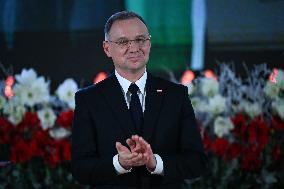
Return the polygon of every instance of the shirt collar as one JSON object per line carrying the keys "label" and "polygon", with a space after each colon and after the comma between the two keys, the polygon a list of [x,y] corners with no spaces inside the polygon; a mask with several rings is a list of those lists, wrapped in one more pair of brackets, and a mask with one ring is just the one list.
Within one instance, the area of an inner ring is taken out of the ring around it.
{"label": "shirt collar", "polygon": [[[115,69],[115,75],[117,78],[125,94],[128,92],[128,89],[131,84],[131,82],[120,75],[119,74]],[[145,69],[145,71],[141,78],[136,81],[135,83],[139,88],[140,92],[143,93],[145,92],[145,88],[147,77],[147,72]]]}

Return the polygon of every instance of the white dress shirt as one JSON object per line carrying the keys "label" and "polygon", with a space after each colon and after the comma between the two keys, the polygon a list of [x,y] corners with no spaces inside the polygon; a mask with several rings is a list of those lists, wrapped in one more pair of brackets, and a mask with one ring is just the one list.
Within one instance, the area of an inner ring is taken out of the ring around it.
{"label": "white dress shirt", "polygon": [[[147,74],[146,69],[142,77],[134,83],[138,86],[139,90],[137,92],[138,95],[141,103],[143,112],[145,111],[145,102],[146,92],[145,87],[147,78]],[[115,75],[117,78],[122,89],[124,96],[126,102],[129,109],[129,107],[131,98],[131,94],[128,90],[128,89],[131,84],[131,82],[119,75],[117,71],[115,69]],[[127,170],[123,168],[120,164],[118,160],[118,154],[113,157],[113,163],[114,167],[118,174],[122,174],[126,173],[131,172],[131,169]],[[163,174],[163,162],[161,158],[158,154],[154,154],[157,164],[155,170],[150,174]]]}

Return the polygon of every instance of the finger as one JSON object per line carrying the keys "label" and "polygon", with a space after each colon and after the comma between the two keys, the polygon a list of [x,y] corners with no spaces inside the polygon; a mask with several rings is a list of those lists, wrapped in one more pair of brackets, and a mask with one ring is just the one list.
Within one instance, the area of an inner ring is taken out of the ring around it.
{"label": "finger", "polygon": [[131,160],[133,157],[134,156],[130,153],[119,153],[118,155],[119,159],[125,162],[131,162]]}
{"label": "finger", "polygon": [[119,142],[116,142],[116,148],[118,152],[121,152],[125,150],[124,146]]}
{"label": "finger", "polygon": [[128,169],[133,166],[131,161],[129,161],[129,160],[124,158],[124,157],[119,155],[118,158],[118,162],[119,160],[120,165],[126,169]]}
{"label": "finger", "polygon": [[148,143],[141,137],[139,137],[135,140],[137,140],[137,144],[139,144],[139,147],[143,150],[143,154],[146,150],[147,146]]}
{"label": "finger", "polygon": [[140,143],[136,143],[136,145],[134,149],[132,150],[135,152],[139,153],[143,153],[144,151],[144,150],[141,145]]}
{"label": "finger", "polygon": [[143,162],[137,162],[139,163],[134,163],[133,162],[132,167],[135,166],[136,166],[136,167],[145,165],[145,163]]}
{"label": "finger", "polygon": [[135,156],[132,156],[130,160],[130,161],[134,163],[137,162],[144,160],[143,159],[143,155],[140,153]]}
{"label": "finger", "polygon": [[146,151],[147,155],[151,157],[152,155],[153,157],[153,152],[150,144],[147,144],[146,147]]}
{"label": "finger", "polygon": [[118,154],[124,157],[126,157],[130,158],[131,156],[131,154],[128,148],[124,146],[119,142],[116,142],[116,147]]}
{"label": "finger", "polygon": [[149,144],[146,145],[147,147],[146,146],[147,150],[148,151],[151,153],[153,153],[152,150],[151,145]]}
{"label": "finger", "polygon": [[133,152],[136,145],[135,141],[131,139],[127,139],[126,142],[127,143],[131,150],[131,152]]}
{"label": "finger", "polygon": [[132,140],[133,140],[137,143],[139,139],[139,136],[137,135],[132,135]]}
{"label": "finger", "polygon": [[132,158],[131,160],[133,163],[136,162],[145,162],[143,156],[143,154],[139,153],[137,156]]}
{"label": "finger", "polygon": [[148,143],[142,138],[144,137],[138,137],[138,141],[142,144],[147,145]]}
{"label": "finger", "polygon": [[133,158],[131,158],[131,161],[130,159],[132,165],[137,166],[143,165],[147,162],[145,160],[144,162],[143,155],[141,154],[137,154],[139,155]]}
{"label": "finger", "polygon": [[141,137],[139,137],[138,142],[140,146],[140,148],[144,149],[143,150],[143,154],[144,153],[147,151],[147,147],[148,143]]}
{"label": "finger", "polygon": [[143,162],[146,162],[144,163],[148,162],[149,158],[149,155],[142,154],[142,158]]}
{"label": "finger", "polygon": [[144,149],[145,147],[146,151],[150,151],[148,152],[152,153],[151,145],[145,141],[142,137],[139,137],[139,141],[140,143],[143,147]]}
{"label": "finger", "polygon": [[139,144],[139,139],[138,141],[139,137],[138,136],[134,136],[133,138],[132,136],[132,140],[135,144],[135,146],[132,150],[132,152],[136,152],[139,153],[143,152],[143,150],[140,143]]}
{"label": "finger", "polygon": [[144,161],[148,162],[150,159],[151,157],[152,159],[153,154],[150,144],[145,144],[145,149],[146,147],[144,154],[143,152],[143,157]]}

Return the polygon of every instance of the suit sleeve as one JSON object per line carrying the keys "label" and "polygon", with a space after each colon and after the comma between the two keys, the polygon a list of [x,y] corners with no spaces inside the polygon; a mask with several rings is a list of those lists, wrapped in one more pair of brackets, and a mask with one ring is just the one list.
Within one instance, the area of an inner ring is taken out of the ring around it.
{"label": "suit sleeve", "polygon": [[198,130],[194,113],[190,100],[187,93],[187,89],[185,87],[182,94],[182,103],[180,117],[180,121],[179,130],[180,128],[179,136],[179,140],[178,149],[176,153],[172,154],[161,154],[164,162],[164,178],[169,180],[174,179],[174,180],[179,179],[191,179],[199,177],[207,171],[208,167],[207,162],[207,158],[204,152],[201,138],[199,130]]}
{"label": "suit sleeve", "polygon": [[71,169],[73,177],[82,184],[95,185],[107,182],[109,180],[113,180],[117,176],[114,169],[112,162],[114,158],[112,156],[106,157],[100,157],[97,152],[95,124],[91,117],[86,103],[83,95],[80,91],[75,94],[75,99],[76,105],[74,113],[74,117],[72,129],[72,141],[71,164]]}

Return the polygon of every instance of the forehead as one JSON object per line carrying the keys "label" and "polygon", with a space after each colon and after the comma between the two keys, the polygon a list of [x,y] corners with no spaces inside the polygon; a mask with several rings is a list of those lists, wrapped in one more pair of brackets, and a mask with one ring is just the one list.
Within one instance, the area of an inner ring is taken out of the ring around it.
{"label": "forehead", "polygon": [[141,35],[148,35],[148,30],[146,26],[142,21],[137,18],[130,18],[132,19],[121,20],[115,21],[112,26],[109,32],[109,36],[112,38],[117,38],[124,37],[128,38],[135,37]]}

